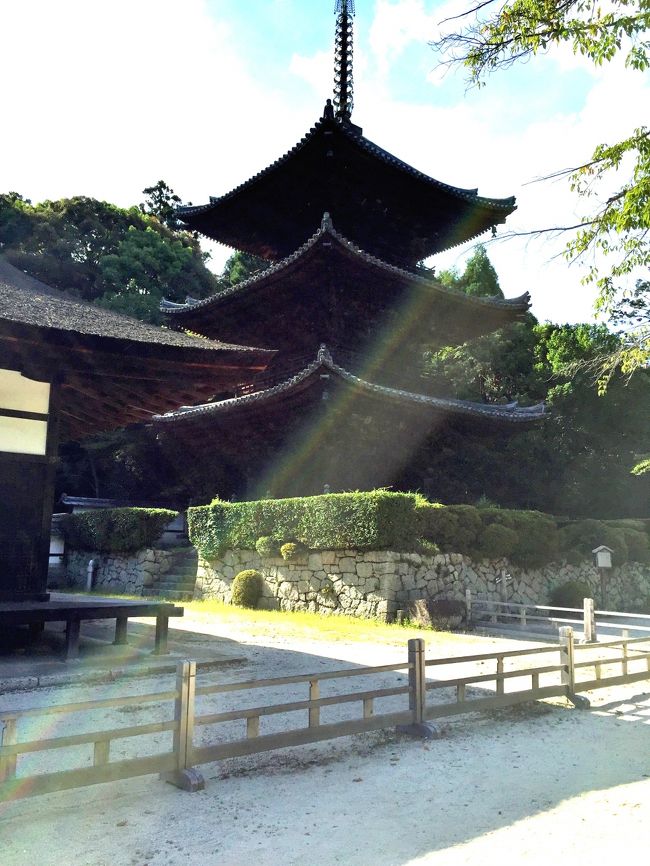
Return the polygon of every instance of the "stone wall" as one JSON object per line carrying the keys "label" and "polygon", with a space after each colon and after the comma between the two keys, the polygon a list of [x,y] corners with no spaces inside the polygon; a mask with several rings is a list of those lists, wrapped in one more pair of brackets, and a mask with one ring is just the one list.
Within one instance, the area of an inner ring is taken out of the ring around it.
{"label": "stone wall", "polygon": [[144,549],[129,555],[104,554],[71,550],[67,555],[67,582],[71,587],[86,588],[88,561],[92,559],[96,562],[96,571],[93,583],[93,588],[119,593],[134,595],[145,595],[152,591],[160,577],[169,569],[171,558],[170,551],[155,549]]}
{"label": "stone wall", "polygon": [[[390,619],[410,601],[420,598],[447,598],[464,600],[467,587],[481,598],[519,603],[548,603],[551,588],[570,579],[584,580],[591,588],[593,596],[600,607],[600,579],[597,569],[586,562],[579,567],[557,562],[538,569],[519,569],[503,559],[476,562],[460,554],[440,554],[432,556],[386,551],[323,551],[311,553],[299,561],[287,562],[280,558],[263,558],[254,550],[227,551],[221,559],[212,561],[199,558],[196,597],[230,601],[232,579],[241,570],[251,568],[259,570],[264,578],[264,592],[259,607],[270,609],[318,611],[324,613],[344,613],[362,617]],[[611,570],[607,578],[607,608],[623,610],[638,607],[650,599],[650,566],[631,563]]]}

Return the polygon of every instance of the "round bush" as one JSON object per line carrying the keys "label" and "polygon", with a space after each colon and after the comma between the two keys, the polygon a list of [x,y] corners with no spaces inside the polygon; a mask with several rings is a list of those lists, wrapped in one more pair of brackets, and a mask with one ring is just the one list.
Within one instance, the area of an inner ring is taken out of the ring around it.
{"label": "round bush", "polygon": [[588,598],[593,596],[593,592],[586,582],[579,580],[569,580],[553,588],[550,594],[549,603],[559,607],[578,608],[582,609],[584,598]]}
{"label": "round bush", "polygon": [[278,542],[271,536],[260,536],[255,543],[255,547],[258,554],[263,557],[273,557],[278,555]]}
{"label": "round bush", "polygon": [[285,561],[295,561],[305,557],[306,549],[302,544],[293,542],[287,542],[280,547],[280,554]]}
{"label": "round bush", "polygon": [[232,604],[238,606],[249,608],[256,608],[263,591],[263,578],[259,571],[252,569],[248,569],[240,572],[234,577],[232,584]]}
{"label": "round bush", "polygon": [[494,523],[487,526],[480,535],[478,540],[477,551],[482,557],[489,558],[509,557],[517,545],[519,540],[516,530]]}

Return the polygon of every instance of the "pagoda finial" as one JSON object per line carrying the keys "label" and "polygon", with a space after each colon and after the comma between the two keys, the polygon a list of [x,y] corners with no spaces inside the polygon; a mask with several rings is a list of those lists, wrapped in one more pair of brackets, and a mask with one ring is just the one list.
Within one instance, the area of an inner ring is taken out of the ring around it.
{"label": "pagoda finial", "polygon": [[337,18],[336,24],[335,51],[334,99],[335,115],[338,120],[350,120],[353,107],[353,30],[352,19],[355,13],[354,0],[336,0],[335,11]]}

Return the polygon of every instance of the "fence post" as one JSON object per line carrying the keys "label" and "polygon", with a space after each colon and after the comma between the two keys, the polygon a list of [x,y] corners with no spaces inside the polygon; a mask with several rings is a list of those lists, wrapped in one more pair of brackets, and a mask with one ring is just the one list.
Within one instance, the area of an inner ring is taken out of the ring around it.
{"label": "fence post", "polygon": [[466,615],[466,622],[467,626],[472,626],[472,592],[470,588],[466,588],[465,593]]}
{"label": "fence post", "polygon": [[408,640],[409,686],[409,708],[412,716],[410,724],[397,726],[397,732],[428,739],[439,736],[439,731],[432,725],[425,723],[426,709],[426,678],[425,655],[425,641],[420,638]]}
{"label": "fence post", "polygon": [[176,678],[176,697],[174,711],[174,720],[177,724],[174,734],[173,743],[173,751],[176,758],[176,767],[173,771],[160,774],[162,779],[186,791],[194,792],[205,788],[205,782],[201,773],[191,766],[193,757],[193,743],[195,699],[196,661],[185,661],[178,662]]}
{"label": "fence post", "polygon": [[572,627],[568,626],[559,628],[560,648],[560,661],[562,666],[561,675],[561,681],[566,691],[566,696],[577,708],[590,708],[590,703],[588,699],[575,693],[575,671],[574,648],[574,635]]}
{"label": "fence post", "polygon": [[595,607],[593,598],[583,598],[583,643],[592,643],[597,641],[595,614]]}
{"label": "fence post", "polygon": [[[17,740],[17,719],[13,718],[7,718],[0,722],[0,746],[11,746],[16,744]],[[0,759],[0,782],[8,781],[14,779],[16,775],[17,759],[17,755],[11,755]]]}

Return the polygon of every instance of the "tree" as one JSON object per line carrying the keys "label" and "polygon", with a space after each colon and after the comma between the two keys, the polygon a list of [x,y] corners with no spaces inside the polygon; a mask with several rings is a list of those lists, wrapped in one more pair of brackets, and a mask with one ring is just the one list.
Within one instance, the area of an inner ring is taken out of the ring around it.
{"label": "tree", "polygon": [[[650,66],[650,3],[646,0],[609,0],[601,5],[588,0],[483,0],[455,18],[466,22],[459,31],[443,37],[432,45],[445,57],[445,62],[465,65],[472,83],[481,86],[489,73],[562,44],[569,44],[575,52],[598,66],[623,55],[627,68],[644,71]],[[609,182],[616,171],[624,170],[626,177],[613,194],[587,212],[579,223],[560,228],[572,232],[565,252],[570,260],[582,259],[595,250],[607,258],[608,266],[589,267],[585,280],[598,287],[597,309],[609,314],[620,301],[624,290],[618,280],[638,270],[650,268],[650,127],[638,126],[622,141],[598,145],[590,158],[580,165],[554,176],[567,175],[572,187],[588,205],[595,201],[597,191]],[[604,376],[613,373],[615,363],[622,362],[630,373],[644,366],[650,358],[650,340],[647,327],[628,332],[617,356],[604,367]]]}
{"label": "tree", "polygon": [[47,283],[88,301],[153,322],[160,322],[159,305],[162,297],[183,302],[187,295],[202,298],[217,291],[219,284],[215,276],[205,267],[205,257],[196,238],[187,232],[172,230],[152,214],[146,214],[136,207],[125,209],[87,197],[47,201],[35,206],[13,193],[0,197],[0,243],[7,258],[15,265]]}
{"label": "tree", "polygon": [[460,282],[460,287],[466,294],[476,296],[494,296],[504,298],[503,292],[500,287],[497,274],[487,255],[485,247],[480,243],[467,262],[463,276]]}
{"label": "tree", "polygon": [[143,193],[147,198],[139,207],[142,212],[157,217],[162,224],[175,231],[183,229],[183,224],[177,216],[177,207],[182,204],[181,199],[164,180],[159,180],[155,185],[144,189]]}

